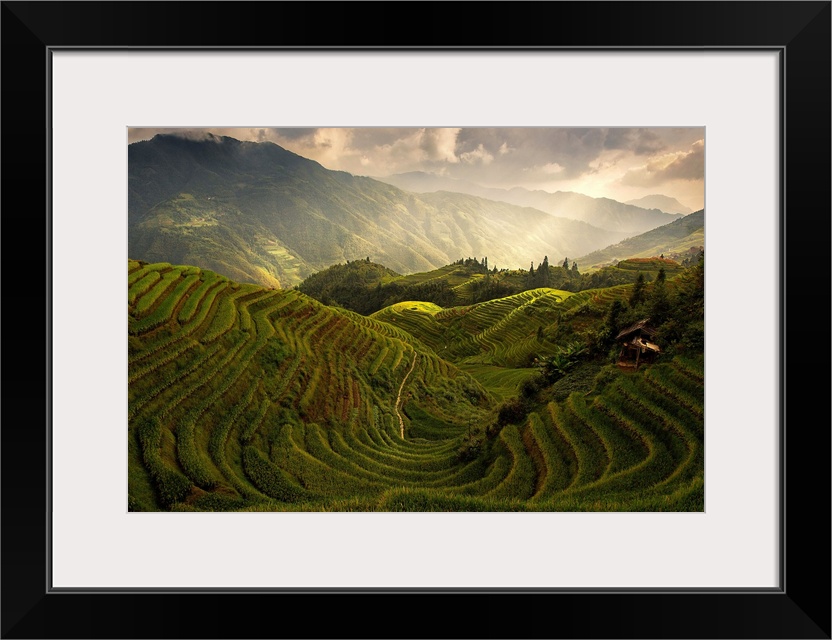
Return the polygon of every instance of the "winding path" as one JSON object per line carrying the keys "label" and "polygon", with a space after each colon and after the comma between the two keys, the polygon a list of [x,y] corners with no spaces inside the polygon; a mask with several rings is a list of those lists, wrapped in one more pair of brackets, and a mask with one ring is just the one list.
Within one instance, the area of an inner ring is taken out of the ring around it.
{"label": "winding path", "polygon": [[401,396],[403,388],[408,378],[414,369],[417,357],[417,353],[414,353],[414,357],[410,369],[405,376],[398,391],[397,399],[395,405],[395,409],[400,425],[400,434],[402,439],[404,439],[404,422],[401,413],[399,412],[399,408],[401,401]]}

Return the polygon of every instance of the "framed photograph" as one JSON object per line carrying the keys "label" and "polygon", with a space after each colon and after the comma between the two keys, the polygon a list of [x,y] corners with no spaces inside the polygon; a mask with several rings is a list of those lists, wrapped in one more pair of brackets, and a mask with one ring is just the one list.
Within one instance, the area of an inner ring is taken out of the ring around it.
{"label": "framed photograph", "polygon": [[[420,18],[393,41],[369,27],[370,4],[233,3],[175,4],[5,2],[2,9],[6,226],[8,318],[27,308],[38,339],[6,339],[6,399],[43,417],[7,419],[4,434],[2,637],[384,637],[407,636],[830,638],[829,440],[826,402],[829,376],[817,376],[818,343],[794,306],[828,292],[830,192],[830,3],[488,3],[469,16],[466,33],[447,21],[451,5],[407,4]],[[357,620],[357,605],[429,605],[403,632]],[[690,230],[634,249],[645,233],[687,220]],[[285,213],[280,227],[252,220],[276,198]],[[358,289],[333,286],[341,271],[368,278]],[[351,207],[382,200],[396,218]],[[296,614],[300,603],[328,613],[313,623]],[[583,440],[567,411],[599,437]],[[128,319],[124,320],[124,258],[128,259]],[[571,220],[553,199],[569,191]],[[337,224],[325,217],[332,200],[344,214]],[[279,13],[281,28],[259,15],[268,8]],[[632,273],[647,275],[641,301]],[[693,278],[703,246],[708,267]],[[260,615],[233,613],[243,603]],[[286,179],[275,191],[275,166]]]}

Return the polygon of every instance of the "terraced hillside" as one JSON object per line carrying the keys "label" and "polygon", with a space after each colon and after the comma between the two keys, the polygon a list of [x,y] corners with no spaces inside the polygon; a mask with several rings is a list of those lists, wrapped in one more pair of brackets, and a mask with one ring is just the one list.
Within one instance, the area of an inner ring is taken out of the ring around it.
{"label": "terraced hillside", "polygon": [[405,302],[390,306],[370,316],[375,319],[402,329],[433,349],[440,356],[458,364],[499,366],[512,368],[530,366],[534,357],[555,351],[557,345],[546,338],[548,334],[566,314],[582,305],[600,304],[628,296],[631,287],[626,285],[599,290],[590,290],[576,294],[549,288],[540,288],[474,305],[444,309],[430,303],[416,302]]}
{"label": "terraced hillside", "polygon": [[[129,272],[129,399],[131,499],[136,508],[154,508],[184,501],[202,505],[239,505],[275,498],[259,475],[253,479],[247,470],[260,469],[285,436],[299,428],[306,439],[316,432],[326,439],[337,433],[348,440],[359,425],[373,426],[373,432],[399,434],[399,389],[451,435],[461,433],[462,421],[480,419],[489,406],[485,392],[477,383],[399,329],[353,313],[331,309],[295,291],[276,291],[254,285],[234,283],[212,272],[189,267],[131,262]],[[320,480],[295,474],[287,486],[321,489]],[[302,440],[299,451],[315,447],[314,440]]]}
{"label": "terraced hillside", "polygon": [[[237,283],[215,273],[193,267],[130,261],[128,268],[128,413],[129,509],[139,511],[180,510],[380,510],[701,510],[703,506],[703,366],[700,358],[678,359],[628,375],[611,373],[593,394],[573,394],[563,401],[544,402],[513,422],[498,419],[493,395],[442,353],[452,348],[458,359],[477,357],[500,363],[523,357],[524,332],[554,311],[571,313],[592,301],[591,291],[574,295],[545,288],[467,308],[441,309],[415,303],[368,317],[322,305],[300,293]],[[447,342],[442,332],[458,332]]]}
{"label": "terraced hillside", "polygon": [[[622,284],[632,284],[641,278],[648,282],[655,280],[662,269],[668,277],[674,277],[696,262],[703,252],[699,247],[691,250],[679,261],[656,255],[644,258],[622,259],[615,264],[581,273],[575,262],[565,268],[561,263],[550,264],[546,255],[535,269],[533,262],[528,270],[489,269],[487,257],[462,259],[431,271],[402,275],[369,260],[357,260],[331,266],[309,277],[295,288],[324,304],[346,308],[367,316],[401,302],[418,301],[431,302],[445,308],[467,306],[507,297],[533,289],[550,288],[572,293],[594,289],[607,288]],[[565,257],[563,263],[570,264]]]}
{"label": "terraced hillside", "polygon": [[468,305],[513,294],[543,285],[529,283],[528,273],[515,270],[489,271],[484,257],[481,261],[469,258],[430,271],[401,275],[379,264],[367,260],[356,260],[332,266],[307,278],[295,288],[307,295],[325,304],[347,308],[365,315],[369,315],[386,307],[400,302],[413,300],[431,302],[447,307]]}

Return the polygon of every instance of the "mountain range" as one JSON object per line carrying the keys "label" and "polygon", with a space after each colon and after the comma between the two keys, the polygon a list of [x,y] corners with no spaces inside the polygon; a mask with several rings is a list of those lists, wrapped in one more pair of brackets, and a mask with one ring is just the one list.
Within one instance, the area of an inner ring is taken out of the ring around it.
{"label": "mountain range", "polygon": [[[526,205],[493,200],[476,195],[445,191],[417,194],[374,179],[331,170],[271,143],[244,142],[228,137],[210,136],[200,141],[169,135],[157,135],[151,140],[128,145],[128,246],[130,258],[195,265],[214,270],[236,280],[283,288],[294,286],[310,274],[342,261],[369,258],[401,273],[428,271],[467,256],[488,256],[491,264],[515,268],[547,254],[555,260],[596,251],[646,228],[652,228],[679,217],[611,201],[570,193],[527,192]],[[548,199],[559,202],[561,218],[529,205]]]}
{"label": "mountain range", "polygon": [[634,235],[668,223],[682,216],[678,213],[667,213],[663,210],[623,203],[607,198],[595,198],[574,192],[557,191],[553,193],[541,190],[530,190],[520,187],[509,189],[487,188],[472,182],[454,179],[423,172],[409,172],[382,177],[378,179],[406,190],[422,194],[440,191],[458,192],[526,207],[533,207],[555,216],[582,221],[602,229]]}
{"label": "mountain range", "polygon": [[645,208],[655,208],[668,213],[674,213],[687,215],[694,211],[674,198],[659,194],[653,194],[629,201],[625,203]]}
{"label": "mountain range", "polygon": [[673,222],[657,228],[578,258],[579,263],[590,269],[597,268],[627,258],[647,258],[660,255],[680,260],[697,254],[704,246],[704,229],[705,223],[704,210],[700,210]]}

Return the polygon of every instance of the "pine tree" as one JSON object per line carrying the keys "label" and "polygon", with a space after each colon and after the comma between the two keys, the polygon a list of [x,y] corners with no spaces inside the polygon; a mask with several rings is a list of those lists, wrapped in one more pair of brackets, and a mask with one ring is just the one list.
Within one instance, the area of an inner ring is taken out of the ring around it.
{"label": "pine tree", "polygon": [[653,285],[649,305],[651,322],[654,324],[661,324],[668,318],[671,308],[669,297],[666,288],[666,275],[664,269],[661,268]]}
{"label": "pine tree", "polygon": [[625,310],[623,303],[619,300],[614,300],[608,312],[603,326],[600,333],[598,343],[599,348],[603,350],[609,349],[613,343],[618,332],[618,328],[619,320]]}
{"label": "pine tree", "polygon": [[538,271],[539,277],[538,282],[538,286],[545,287],[549,287],[549,269],[548,256],[545,256],[543,261],[540,266]]}
{"label": "pine tree", "polygon": [[634,284],[629,300],[629,306],[633,309],[644,302],[646,297],[646,285],[643,273],[639,272],[638,278]]}

